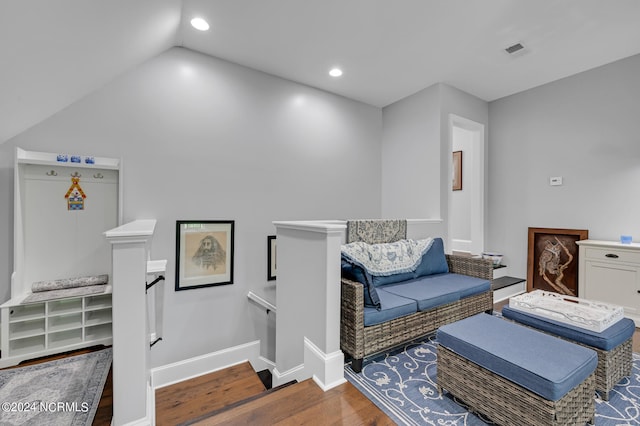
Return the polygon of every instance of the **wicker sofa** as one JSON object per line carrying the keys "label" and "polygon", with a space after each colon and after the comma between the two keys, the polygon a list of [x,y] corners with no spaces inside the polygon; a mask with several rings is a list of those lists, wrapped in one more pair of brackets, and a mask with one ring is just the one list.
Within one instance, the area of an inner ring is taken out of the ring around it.
{"label": "wicker sofa", "polygon": [[[352,358],[352,369],[356,372],[361,371],[364,357],[381,352],[435,331],[441,326],[481,312],[491,312],[493,307],[493,293],[490,289],[422,310],[372,325],[365,325],[365,285],[355,280],[344,277],[344,268],[341,282],[341,303],[340,342],[342,351]],[[359,241],[369,244],[391,243],[406,238],[406,221],[376,220],[378,221],[348,221],[347,226],[347,243]],[[445,255],[447,266],[452,279],[459,274],[491,281],[493,270],[492,261],[453,255]],[[394,283],[395,289],[403,283]],[[447,274],[438,274],[440,279]]]}

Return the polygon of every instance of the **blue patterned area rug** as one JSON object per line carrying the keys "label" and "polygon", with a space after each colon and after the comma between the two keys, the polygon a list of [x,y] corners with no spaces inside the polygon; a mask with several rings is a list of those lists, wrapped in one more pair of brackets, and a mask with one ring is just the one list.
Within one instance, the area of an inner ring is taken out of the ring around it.
{"label": "blue patterned area rug", "polygon": [[[361,373],[355,374],[349,365],[345,365],[345,378],[355,386],[399,425],[429,425],[470,426],[491,424],[487,419],[483,419],[467,411],[462,404],[452,398],[450,394],[439,395],[436,384],[436,362],[437,346],[434,334],[421,340],[417,341],[389,353],[366,359]],[[632,374],[630,378],[623,379],[610,393],[609,401],[605,401],[596,396],[596,426],[640,425],[640,355],[634,353]]]}

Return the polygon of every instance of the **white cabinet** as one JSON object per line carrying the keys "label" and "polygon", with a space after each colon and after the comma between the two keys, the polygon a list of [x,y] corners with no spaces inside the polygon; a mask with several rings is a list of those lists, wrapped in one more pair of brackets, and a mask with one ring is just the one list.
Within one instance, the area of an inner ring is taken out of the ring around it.
{"label": "white cabinet", "polygon": [[0,366],[14,365],[23,360],[97,344],[112,344],[112,317],[111,292],[101,294],[60,299],[28,304],[19,304],[5,303],[0,307],[2,323],[7,325],[3,328],[2,340],[2,356]]}
{"label": "white cabinet", "polygon": [[576,242],[579,246],[579,293],[582,298],[615,304],[624,307],[625,316],[633,319],[637,325],[640,324],[640,244],[635,243],[627,244],[611,241],[584,240]]}
{"label": "white cabinet", "polygon": [[11,298],[0,306],[0,346],[1,350],[0,367],[14,365],[23,360],[98,344],[111,344],[111,285],[101,294],[44,297],[33,303],[24,300],[31,294],[32,283],[37,282],[106,274],[111,277],[111,247],[102,233],[121,224],[122,212],[121,163],[119,159],[100,157],[66,157],[66,161],[59,161],[58,154],[28,151],[17,148],[14,168],[14,262],[11,280]]}

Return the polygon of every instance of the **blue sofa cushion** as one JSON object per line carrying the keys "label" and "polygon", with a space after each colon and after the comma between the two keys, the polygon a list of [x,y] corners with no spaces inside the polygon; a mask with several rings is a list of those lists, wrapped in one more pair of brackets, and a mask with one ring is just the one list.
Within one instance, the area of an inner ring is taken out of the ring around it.
{"label": "blue sofa cushion", "polygon": [[389,293],[382,289],[377,290],[380,300],[381,306],[380,310],[370,307],[364,307],[364,326],[370,326],[386,322],[391,320],[397,318],[417,312],[417,303],[413,300],[401,297],[391,293]]}
{"label": "blue sofa cushion", "polygon": [[415,271],[415,277],[420,277],[430,275],[445,273],[449,272],[448,265],[444,251],[444,246],[442,238],[434,238],[430,247],[423,255],[420,263]]}
{"label": "blue sofa cushion", "polygon": [[603,350],[608,351],[618,346],[632,337],[635,330],[635,326],[634,321],[628,318],[624,318],[609,327],[601,332],[592,331],[560,322],[534,314],[513,309],[505,305],[502,309],[502,315],[507,318],[549,333],[559,336]]}
{"label": "blue sofa cushion", "polygon": [[597,368],[597,355],[595,351],[544,333],[483,313],[443,326],[437,331],[437,341],[443,346],[479,365],[551,401],[557,401],[569,391],[582,382]]}
{"label": "blue sofa cushion", "polygon": [[444,273],[446,274],[441,274],[423,277],[420,279],[427,285],[445,285],[452,291],[458,292],[460,299],[485,292],[491,290],[491,282],[488,280],[455,273]]}
{"label": "blue sofa cushion", "polygon": [[444,280],[434,283],[430,282],[430,277],[422,277],[417,279],[397,284],[393,284],[383,287],[384,291],[406,298],[415,300],[417,303],[417,309],[420,311],[428,310],[438,306],[454,302],[460,299],[459,291],[453,288]]}
{"label": "blue sofa cushion", "polygon": [[348,259],[343,256],[341,263],[341,273],[344,278],[361,283],[363,285],[364,295],[364,305],[378,309],[380,309],[380,300],[375,288],[371,282],[371,277],[361,266],[351,263]]}

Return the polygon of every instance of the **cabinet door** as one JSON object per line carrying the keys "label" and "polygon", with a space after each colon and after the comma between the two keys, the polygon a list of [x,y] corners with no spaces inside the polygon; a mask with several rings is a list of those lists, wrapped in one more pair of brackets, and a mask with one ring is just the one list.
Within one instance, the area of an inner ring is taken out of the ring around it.
{"label": "cabinet door", "polygon": [[586,272],[584,277],[585,281],[585,298],[592,300],[615,304],[624,307],[625,314],[636,315],[640,313],[639,305],[640,295],[637,290],[640,290],[640,267],[631,265],[607,263],[587,261],[585,264]]}

